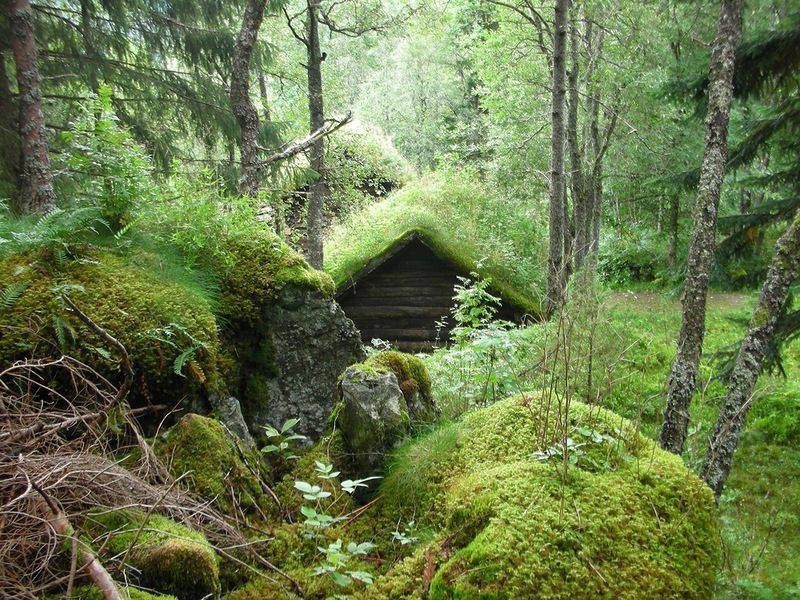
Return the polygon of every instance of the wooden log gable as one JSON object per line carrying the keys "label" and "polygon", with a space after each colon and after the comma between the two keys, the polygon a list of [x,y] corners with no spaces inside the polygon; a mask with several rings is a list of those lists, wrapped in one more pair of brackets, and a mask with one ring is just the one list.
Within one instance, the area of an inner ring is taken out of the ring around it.
{"label": "wooden log gable", "polygon": [[[416,233],[367,266],[343,289],[339,291],[337,300],[347,316],[352,320],[361,333],[363,343],[368,344],[375,338],[389,341],[401,350],[417,351],[430,349],[437,341],[441,345],[446,344],[453,324],[450,312],[453,303],[454,287],[458,282],[458,276],[468,276],[453,264],[440,258]],[[503,306],[500,311],[499,318],[517,321],[522,316],[511,307]],[[437,323],[447,322],[445,327],[437,328]]]}

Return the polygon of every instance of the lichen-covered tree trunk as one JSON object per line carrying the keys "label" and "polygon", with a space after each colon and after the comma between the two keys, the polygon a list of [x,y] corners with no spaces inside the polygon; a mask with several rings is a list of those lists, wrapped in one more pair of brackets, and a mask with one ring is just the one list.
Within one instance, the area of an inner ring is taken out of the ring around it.
{"label": "lichen-covered tree trunk", "polygon": [[241,163],[240,191],[244,194],[251,196],[257,195],[260,187],[260,176],[258,166],[258,144],[259,122],[258,112],[250,97],[250,62],[264,14],[266,0],[247,0],[241,28],[236,43],[232,60],[230,95],[232,110],[240,130],[239,140]]}
{"label": "lichen-covered tree trunk", "polygon": [[[318,175],[310,185],[307,209],[306,257],[310,265],[316,268],[322,268],[323,260],[323,251],[322,234],[324,215],[324,205],[328,192],[324,156],[324,139],[321,138],[312,145],[310,152],[310,166]],[[320,47],[319,30],[318,0],[307,0],[306,42],[307,54],[308,98],[310,121],[310,132],[314,132],[324,125],[324,109],[321,65],[323,60]]]}
{"label": "lichen-covered tree trunk", "polygon": [[687,271],[682,302],[682,323],[679,335],[677,353],[669,376],[667,402],[660,437],[660,445],[667,450],[680,455],[684,447],[689,418],[689,405],[695,389],[697,368],[701,357],[705,326],[705,318],[708,284],[715,247],[715,234],[720,193],[727,157],[727,133],[733,87],[732,83],[735,61],[735,49],[741,36],[741,12],[742,0],[723,0],[720,10],[717,34],[712,48],[710,68],[706,141],[693,217],[692,234],[687,263]]}
{"label": "lichen-covered tree trunk", "polygon": [[43,115],[37,52],[34,35],[32,9],[29,0],[5,0],[5,6],[11,37],[10,44],[15,63],[19,94],[18,98],[19,110],[18,125],[21,144],[21,157],[19,173],[20,193],[16,208],[21,213],[46,212],[55,207],[55,198]]}
{"label": "lichen-covered tree trunk", "polygon": [[740,348],[727,389],[724,403],[709,441],[707,456],[701,470],[701,477],[712,489],[718,499],[728,476],[746,416],[751,404],[757,380],[763,367],[766,350],[772,342],[777,322],[787,302],[790,286],[800,274],[800,211],[798,211],[786,231],[777,242],[774,256],[761,292],[759,300]]}
{"label": "lichen-covered tree trunk", "polygon": [[565,300],[566,286],[565,260],[563,247],[565,232],[565,227],[563,199],[565,182],[564,171],[564,140],[565,134],[564,111],[566,91],[565,81],[566,77],[565,54],[567,31],[567,14],[569,7],[569,0],[556,0],[555,6],[551,104],[551,165],[549,199],[549,236],[546,311],[549,316],[562,306]]}

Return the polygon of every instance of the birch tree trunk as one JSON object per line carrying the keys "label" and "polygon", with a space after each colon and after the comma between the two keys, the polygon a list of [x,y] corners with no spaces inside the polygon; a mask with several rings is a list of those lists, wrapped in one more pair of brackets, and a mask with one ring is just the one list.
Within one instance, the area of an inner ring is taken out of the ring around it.
{"label": "birch tree trunk", "polygon": [[711,52],[706,140],[696,201],[693,213],[693,224],[682,305],[682,323],[678,341],[678,350],[669,376],[667,402],[660,437],[661,447],[679,455],[684,447],[689,418],[689,405],[696,386],[696,375],[702,351],[708,284],[715,246],[715,234],[720,191],[726,165],[728,123],[733,88],[732,83],[735,61],[735,50],[741,35],[741,14],[742,0],[723,0],[720,10],[717,33]]}
{"label": "birch tree trunk", "polygon": [[569,8],[569,0],[555,0],[554,35],[551,104],[551,166],[549,200],[549,236],[546,311],[549,316],[561,307],[565,300],[566,286],[564,247],[565,228],[563,199],[565,182],[564,171],[564,139],[565,135],[564,112],[566,89],[565,51],[567,32],[567,15]]}
{"label": "birch tree trunk", "polygon": [[264,14],[266,0],[247,0],[241,29],[236,42],[232,62],[230,97],[233,114],[240,128],[240,138],[239,142],[241,163],[240,192],[250,196],[257,196],[260,186],[260,176],[258,166],[258,144],[259,122],[258,112],[250,97],[250,66],[252,55]]}
{"label": "birch tree trunk", "polygon": [[579,82],[579,38],[577,28],[577,15],[573,15],[569,33],[570,49],[570,67],[568,75],[568,100],[567,141],[569,150],[570,166],[570,185],[573,203],[574,241],[573,246],[575,271],[579,270],[587,253],[589,234],[589,217],[588,204],[584,187],[583,160],[583,155],[578,136]]}
{"label": "birch tree trunk", "polygon": [[10,46],[14,57],[19,94],[18,98],[19,110],[18,124],[21,144],[21,157],[19,174],[20,194],[16,208],[20,213],[47,212],[55,207],[55,198],[43,115],[37,50],[34,37],[32,8],[29,0],[5,0],[5,6],[10,32]]}
{"label": "birch tree trunk", "polygon": [[[310,151],[310,166],[317,174],[317,178],[310,184],[307,210],[306,257],[310,265],[315,268],[323,268],[323,250],[322,235],[325,199],[328,194],[324,156],[324,139],[320,138],[312,145]],[[306,42],[307,56],[308,98],[310,121],[310,131],[314,132],[324,125],[324,109],[321,65],[323,60],[320,47],[319,32],[319,0],[307,0]]]}
{"label": "birch tree trunk", "polygon": [[734,366],[723,406],[709,441],[708,451],[700,475],[719,498],[729,474],[734,454],[738,445],[742,428],[753,397],[756,383],[763,367],[765,353],[773,338],[777,322],[787,301],[790,286],[800,274],[800,211],[798,211],[786,231],[777,242],[774,256],[759,298]]}

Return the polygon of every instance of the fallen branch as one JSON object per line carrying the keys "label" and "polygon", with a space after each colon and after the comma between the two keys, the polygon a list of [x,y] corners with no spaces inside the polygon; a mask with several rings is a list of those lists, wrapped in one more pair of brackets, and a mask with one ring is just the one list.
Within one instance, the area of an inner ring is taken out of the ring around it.
{"label": "fallen branch", "polygon": [[44,500],[51,514],[48,522],[56,533],[71,540],[77,547],[77,557],[83,564],[82,568],[99,589],[105,600],[122,600],[119,590],[108,572],[89,549],[75,537],[73,528],[68,519],[44,490],[35,483],[31,481],[32,486]]}
{"label": "fallen branch", "polygon": [[123,344],[116,339],[103,328],[95,323],[91,318],[79,309],[68,295],[64,294],[63,299],[71,311],[75,313],[78,318],[97,334],[116,349],[120,356],[121,363],[125,373],[125,378],[123,383],[118,390],[116,398],[117,402],[123,400],[127,395],[133,385],[134,374],[129,355]]}
{"label": "fallen branch", "polygon": [[303,139],[293,142],[283,150],[273,154],[257,164],[257,169],[262,170],[277,162],[287,159],[311,147],[314,143],[338,130],[352,120],[352,112],[348,111],[344,118],[340,120],[332,120],[328,121],[321,127]]}

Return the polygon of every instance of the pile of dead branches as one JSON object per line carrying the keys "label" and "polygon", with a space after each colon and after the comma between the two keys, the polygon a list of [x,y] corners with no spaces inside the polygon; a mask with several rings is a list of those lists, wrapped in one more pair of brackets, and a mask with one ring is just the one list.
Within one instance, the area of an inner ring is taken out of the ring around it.
{"label": "pile of dead branches", "polygon": [[204,533],[220,555],[253,570],[268,569],[280,573],[260,556],[257,531],[241,532],[240,525],[184,491],[153,452],[143,436],[136,419],[137,414],[153,408],[131,410],[125,402],[126,388],[117,388],[90,367],[70,357],[18,363],[0,371],[0,597],[35,598],[50,592],[70,593],[76,584],[90,581],[99,587],[107,599],[120,597],[114,580],[120,557],[100,556],[95,544],[79,540],[84,522],[91,510],[124,508],[163,514]]}

